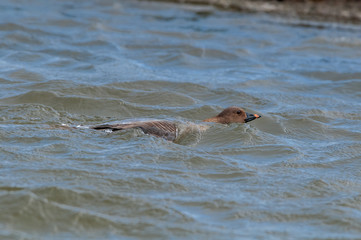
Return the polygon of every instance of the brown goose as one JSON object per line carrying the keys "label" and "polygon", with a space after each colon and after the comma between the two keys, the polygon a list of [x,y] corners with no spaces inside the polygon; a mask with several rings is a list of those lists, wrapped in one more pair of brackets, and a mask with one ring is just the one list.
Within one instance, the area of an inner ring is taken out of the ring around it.
{"label": "brown goose", "polygon": [[[162,120],[153,120],[151,121],[142,121],[129,123],[119,124],[107,124],[99,125],[91,127],[92,129],[101,130],[108,129],[112,131],[124,130],[125,129],[138,128],[142,130],[145,134],[149,134],[164,138],[169,141],[173,141],[176,139],[178,130],[177,124],[173,122]],[[260,115],[247,113],[242,109],[238,107],[228,107],[221,112],[217,116],[203,120],[205,122],[212,122],[224,124],[237,123],[245,123],[261,117]]]}

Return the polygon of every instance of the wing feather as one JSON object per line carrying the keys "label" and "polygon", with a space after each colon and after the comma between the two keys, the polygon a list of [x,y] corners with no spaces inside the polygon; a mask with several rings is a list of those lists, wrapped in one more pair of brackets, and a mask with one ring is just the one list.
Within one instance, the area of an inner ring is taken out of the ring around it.
{"label": "wing feather", "polygon": [[149,134],[156,136],[165,138],[165,139],[170,141],[174,141],[177,136],[177,128],[176,124],[168,121],[145,121],[143,122],[138,122],[122,124],[104,124],[91,127],[93,129],[100,130],[109,129],[113,131],[115,131],[134,128],[140,128],[144,133]]}

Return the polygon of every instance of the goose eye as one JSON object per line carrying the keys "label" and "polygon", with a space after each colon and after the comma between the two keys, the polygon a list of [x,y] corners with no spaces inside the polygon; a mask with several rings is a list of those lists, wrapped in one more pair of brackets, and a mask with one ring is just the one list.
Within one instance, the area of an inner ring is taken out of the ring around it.
{"label": "goose eye", "polygon": [[239,111],[238,109],[237,114],[240,115],[241,113],[240,109]]}

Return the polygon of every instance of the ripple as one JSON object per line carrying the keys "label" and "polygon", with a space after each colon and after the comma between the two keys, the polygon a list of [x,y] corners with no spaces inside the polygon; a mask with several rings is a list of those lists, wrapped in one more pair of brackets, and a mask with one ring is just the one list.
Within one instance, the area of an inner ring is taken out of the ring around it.
{"label": "ripple", "polygon": [[16,42],[20,44],[24,44],[28,45],[29,44],[39,46],[43,44],[43,42],[39,39],[31,35],[29,36],[28,34],[20,33],[13,33],[11,34],[7,34],[6,36],[7,40],[12,40],[10,41]]}
{"label": "ripple", "polygon": [[2,124],[6,123],[21,124],[37,123],[45,121],[54,121],[52,122],[59,121],[61,114],[52,108],[48,106],[36,104],[20,104],[13,106],[0,106],[1,120]]}
{"label": "ripple", "polygon": [[25,32],[31,34],[35,34],[49,36],[65,36],[61,34],[57,34],[42,30],[27,27],[20,24],[10,23],[3,23],[1,24],[0,25],[0,31],[8,32],[9,31],[18,31]]}
{"label": "ripple", "polygon": [[29,64],[38,64],[45,61],[46,58],[42,55],[40,54],[32,53],[26,52],[28,53],[22,52],[15,52],[15,53],[8,55],[5,59],[6,61],[17,62],[18,65],[21,62]]}
{"label": "ripple", "polygon": [[[207,48],[201,48],[196,46],[190,45],[168,45],[164,44],[158,45],[141,45],[133,43],[126,46],[129,49],[142,50],[145,56],[150,56],[143,60],[147,60],[148,64],[155,65],[167,65],[171,63],[175,63],[186,66],[192,67],[192,62],[196,62],[198,58],[206,60],[235,60],[239,57],[232,53],[231,53],[217,49]],[[158,56],[158,60],[154,60],[154,55]],[[164,55],[158,55],[162,52],[164,52]],[[172,49],[170,53],[168,49]]]}
{"label": "ripple", "polygon": [[46,78],[43,75],[37,72],[30,71],[26,69],[20,68],[21,69],[17,69],[8,73],[9,78],[13,79],[26,81],[29,82],[33,82],[42,81]]}
{"label": "ripple", "polygon": [[[135,238],[174,239],[227,239],[360,238],[360,203],[360,90],[359,26],[278,18],[273,16],[224,11],[212,7],[143,1],[85,1],[17,2],[4,0],[0,8],[0,54],[0,140],[0,239],[42,239],[47,238],[68,239],[90,238],[105,239]],[[227,106],[241,106],[248,112],[263,115],[260,119],[244,124],[210,124],[208,131],[185,135],[175,143],[134,130],[110,133],[88,129],[90,125],[119,121],[130,121],[135,118],[169,119],[189,127],[217,114]]]}

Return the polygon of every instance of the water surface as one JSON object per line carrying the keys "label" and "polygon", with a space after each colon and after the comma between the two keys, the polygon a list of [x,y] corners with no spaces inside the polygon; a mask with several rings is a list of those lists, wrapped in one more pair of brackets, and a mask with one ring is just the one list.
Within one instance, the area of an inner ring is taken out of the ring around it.
{"label": "water surface", "polygon": [[[359,239],[361,235],[361,26],[280,18],[275,16],[222,11],[204,6],[128,1],[9,1],[0,3],[0,216],[0,238],[5,239],[239,239]],[[262,118],[246,124],[214,125],[206,132],[174,143],[134,130],[112,133],[87,129],[62,129],[61,125],[90,125],[136,118],[158,118],[197,123],[232,105],[240,106],[249,112],[260,114]]]}

